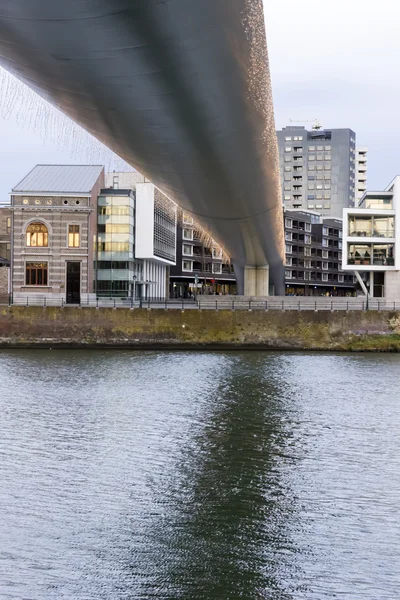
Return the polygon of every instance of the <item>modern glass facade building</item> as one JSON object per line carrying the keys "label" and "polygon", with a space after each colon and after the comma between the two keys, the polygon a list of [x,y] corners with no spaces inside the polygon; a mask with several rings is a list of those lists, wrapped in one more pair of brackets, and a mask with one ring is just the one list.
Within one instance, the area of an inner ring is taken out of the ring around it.
{"label": "modern glass facade building", "polygon": [[[112,187],[102,190],[98,198],[97,217],[97,235],[95,241],[95,289],[98,297],[117,297],[141,299],[153,298],[162,299],[166,297],[168,286],[168,267],[175,264],[176,248],[176,205],[167,198],[149,182],[136,173],[114,174],[107,179]],[[124,189],[119,188],[121,180],[124,184]]]}
{"label": "modern glass facade building", "polygon": [[95,286],[97,295],[114,297],[123,296],[132,296],[133,290],[134,275],[138,275],[134,259],[134,222],[135,200],[134,193],[130,190],[108,189],[103,191],[98,198],[98,218],[95,260]]}

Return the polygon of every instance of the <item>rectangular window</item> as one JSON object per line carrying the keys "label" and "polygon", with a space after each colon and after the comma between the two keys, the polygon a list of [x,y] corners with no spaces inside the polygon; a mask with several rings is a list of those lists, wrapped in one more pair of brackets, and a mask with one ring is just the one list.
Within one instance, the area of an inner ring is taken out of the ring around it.
{"label": "rectangular window", "polygon": [[286,266],[292,266],[292,257],[286,257]]}
{"label": "rectangular window", "polygon": [[183,229],[183,238],[187,240],[193,240],[193,230],[191,229]]}
{"label": "rectangular window", "polygon": [[309,248],[305,247],[304,250],[304,256],[310,257],[311,255],[311,248]]}
{"label": "rectangular window", "polygon": [[322,258],[328,258],[328,250],[322,250]]}
{"label": "rectangular window", "polygon": [[296,136],[292,139],[295,141],[301,141],[303,140],[303,136]]}
{"label": "rectangular window", "polygon": [[315,155],[309,155],[309,161],[315,161]]}
{"label": "rectangular window", "polygon": [[[285,172],[291,172],[291,166],[285,166],[284,169]],[[289,175],[289,179],[290,181],[290,177]],[[285,176],[286,178],[286,175]]]}
{"label": "rectangular window", "polygon": [[323,205],[321,204],[316,204],[316,209],[322,209],[323,207]]}
{"label": "rectangular window", "polygon": [[286,218],[285,221],[285,227],[288,228],[292,228],[293,224],[293,223],[292,219]]}
{"label": "rectangular window", "polygon": [[291,162],[291,157],[289,156],[285,156],[284,159],[285,162]]}
{"label": "rectangular window", "polygon": [[215,259],[222,259],[222,249],[220,248],[213,247],[212,250],[212,257]]}
{"label": "rectangular window", "polygon": [[182,247],[183,253],[183,255],[188,256],[193,256],[193,246],[185,244],[183,244],[183,249]]}
{"label": "rectangular window", "polygon": [[322,264],[322,268],[325,270],[329,269],[328,268],[328,262],[323,262]]}
{"label": "rectangular window", "polygon": [[121,206],[113,205],[111,206],[100,206],[98,207],[98,211],[99,215],[104,216],[104,215],[125,216],[129,216],[130,214],[130,210],[129,206]]}
{"label": "rectangular window", "polygon": [[315,171],[315,165],[309,165],[308,169],[310,170],[308,171]]}
{"label": "rectangular window", "polygon": [[285,279],[291,279],[292,277],[292,271],[290,270],[285,270]]}
{"label": "rectangular window", "polygon": [[311,223],[307,223],[309,222],[305,223],[305,231],[307,232],[311,232]]}
{"label": "rectangular window", "polygon": [[292,147],[288,146],[285,147],[285,152],[290,152],[292,151]]}
{"label": "rectangular window", "polygon": [[306,244],[311,244],[311,236],[307,234],[304,236],[304,240]]}
{"label": "rectangular window", "polygon": [[308,209],[312,209],[310,210],[314,209],[314,204],[308,204]]}
{"label": "rectangular window", "polygon": [[289,195],[285,195],[284,198],[285,201],[289,201],[291,200],[291,196]]}
{"label": "rectangular window", "polygon": [[292,232],[285,232],[285,240],[288,241],[292,241]]}
{"label": "rectangular window", "polygon": [[315,152],[315,146],[309,146],[309,152]]}
{"label": "rectangular window", "polygon": [[317,151],[323,151],[324,149],[324,147],[322,146],[317,146]]}
{"label": "rectangular window", "polygon": [[97,248],[99,252],[129,252],[133,246],[128,242],[110,242],[98,241]]}
{"label": "rectangular window", "polygon": [[328,273],[322,273],[322,281],[323,281],[327,282],[328,280]]}
{"label": "rectangular window", "polygon": [[119,177],[118,175],[114,175],[113,178],[113,187],[114,189],[118,189],[119,187]]}
{"label": "rectangular window", "polygon": [[291,191],[291,185],[289,184],[285,184],[284,187],[284,191]]}
{"label": "rectangular window", "polygon": [[184,213],[183,216],[183,223],[185,224],[192,225],[193,223],[193,218],[190,216]]}
{"label": "rectangular window", "polygon": [[79,225],[68,225],[68,247],[71,248],[79,248],[80,246],[80,233],[79,229],[80,229]]}
{"label": "rectangular window", "polygon": [[47,286],[48,278],[48,262],[38,263],[30,262],[26,264],[26,285],[33,286]]}
{"label": "rectangular window", "polygon": [[291,141],[292,139],[292,137],[291,136],[287,136],[286,138],[285,136],[285,141]]}
{"label": "rectangular window", "polygon": [[286,252],[287,254],[291,254],[292,252],[292,246],[287,244],[286,245]]}
{"label": "rectangular window", "polygon": [[213,263],[212,266],[212,272],[215,274],[221,274],[222,272],[222,264],[220,263]]}
{"label": "rectangular window", "polygon": [[315,195],[311,194],[308,195],[308,200],[313,200],[315,199]]}
{"label": "rectangular window", "polygon": [[[110,224],[108,223],[102,226],[104,227],[103,231],[106,233],[130,233],[130,228],[129,224]],[[98,231],[101,232],[101,225],[98,226]],[[75,226],[78,227],[80,226]]]}
{"label": "rectangular window", "polygon": [[182,264],[182,270],[185,271],[193,271],[193,262],[191,261],[183,261]]}
{"label": "rectangular window", "polygon": [[338,281],[339,283],[343,283],[344,281],[344,275],[340,274],[338,276]]}
{"label": "rectangular window", "polygon": [[7,233],[10,233],[11,231],[11,217],[7,217],[6,228],[7,229]]}

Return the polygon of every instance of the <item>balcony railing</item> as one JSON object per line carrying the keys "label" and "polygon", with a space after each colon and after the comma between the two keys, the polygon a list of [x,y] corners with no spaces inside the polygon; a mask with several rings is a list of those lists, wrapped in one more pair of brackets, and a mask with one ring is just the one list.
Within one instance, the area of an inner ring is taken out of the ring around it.
{"label": "balcony railing", "polygon": [[364,266],[368,265],[379,266],[395,266],[394,258],[390,257],[372,257],[374,258],[368,257],[353,257],[349,256],[347,260],[347,265]]}
{"label": "balcony railing", "polygon": [[365,231],[349,231],[349,237],[368,237],[389,238],[393,238],[395,237],[395,233],[394,229],[389,229],[387,230],[383,230],[379,231],[375,230],[371,231],[363,230]]}

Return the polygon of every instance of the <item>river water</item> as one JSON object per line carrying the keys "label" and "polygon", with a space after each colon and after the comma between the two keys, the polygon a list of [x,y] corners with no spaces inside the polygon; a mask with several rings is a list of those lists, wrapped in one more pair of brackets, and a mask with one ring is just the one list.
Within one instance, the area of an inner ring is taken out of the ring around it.
{"label": "river water", "polygon": [[274,600],[335,598],[373,600],[400,598],[400,355],[353,355],[239,352],[225,353],[181,353],[106,351],[22,350],[0,352],[0,599],[5,600],[97,600],[101,599]]}

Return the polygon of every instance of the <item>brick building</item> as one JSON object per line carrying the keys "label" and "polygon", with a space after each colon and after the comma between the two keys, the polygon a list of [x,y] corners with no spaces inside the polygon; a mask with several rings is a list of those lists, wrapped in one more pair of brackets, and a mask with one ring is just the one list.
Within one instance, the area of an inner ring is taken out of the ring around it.
{"label": "brick building", "polygon": [[97,227],[97,197],[104,185],[104,168],[100,165],[38,165],[11,191],[12,231],[12,265],[11,272],[12,292],[14,300],[33,296],[62,299],[68,303],[77,303],[93,294],[93,283],[94,243]]}

